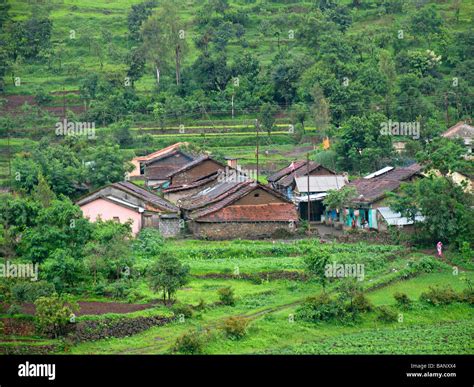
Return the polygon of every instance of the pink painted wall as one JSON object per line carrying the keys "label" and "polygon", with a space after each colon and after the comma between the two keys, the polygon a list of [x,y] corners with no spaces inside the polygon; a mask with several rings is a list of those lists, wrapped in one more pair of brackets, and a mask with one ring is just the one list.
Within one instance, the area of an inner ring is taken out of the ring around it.
{"label": "pink painted wall", "polygon": [[100,216],[104,220],[113,220],[114,217],[119,217],[120,223],[124,223],[130,219],[133,221],[132,226],[132,231],[135,236],[140,231],[141,227],[141,214],[131,209],[126,208],[106,200],[99,198],[81,206],[81,209],[85,217],[90,219],[91,221],[95,221]]}

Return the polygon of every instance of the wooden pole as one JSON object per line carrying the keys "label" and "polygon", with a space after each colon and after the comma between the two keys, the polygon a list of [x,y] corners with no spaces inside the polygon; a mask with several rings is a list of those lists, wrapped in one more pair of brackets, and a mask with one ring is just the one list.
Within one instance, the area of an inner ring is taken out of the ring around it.
{"label": "wooden pole", "polygon": [[259,123],[257,118],[256,120],[256,132],[257,130],[256,139],[256,158],[257,168],[256,166],[257,172],[256,170],[257,178],[257,183],[259,179]]}
{"label": "wooden pole", "polygon": [[311,211],[310,207],[311,203],[310,198],[310,183],[309,164],[309,153],[307,153],[307,189],[308,207],[307,205],[308,211],[308,230],[310,233],[311,229],[310,223],[311,221],[311,216],[310,218]]}

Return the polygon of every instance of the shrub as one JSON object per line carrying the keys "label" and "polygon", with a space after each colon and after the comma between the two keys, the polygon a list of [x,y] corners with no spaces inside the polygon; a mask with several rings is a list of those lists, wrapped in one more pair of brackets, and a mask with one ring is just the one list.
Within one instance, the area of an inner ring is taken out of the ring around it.
{"label": "shrub", "polygon": [[322,321],[327,321],[338,318],[343,314],[343,310],[339,303],[332,299],[327,293],[324,292],[316,296],[311,297],[306,300],[301,307],[297,309],[296,314],[297,318],[301,319],[305,321],[315,322]]}
{"label": "shrub", "polygon": [[177,304],[173,306],[172,310],[175,316],[179,316],[181,315],[185,318],[190,318],[193,316],[193,312],[192,307],[186,304]]}
{"label": "shrub", "polygon": [[203,335],[199,332],[195,331],[190,332],[186,333],[179,337],[176,341],[173,350],[177,352],[185,354],[197,354],[202,353],[204,346],[204,339]]}
{"label": "shrub", "polygon": [[373,307],[371,303],[368,299],[363,292],[357,292],[353,299],[352,306],[352,310],[355,312],[363,313],[371,311]]}
{"label": "shrub", "polygon": [[199,302],[195,307],[196,310],[201,311],[205,310],[206,308],[206,303],[204,299],[202,298],[200,298]]}
{"label": "shrub", "polygon": [[234,316],[236,317],[230,317],[224,320],[223,329],[228,337],[232,339],[239,339],[245,336],[249,322],[246,318],[242,317]]}
{"label": "shrub", "polygon": [[67,302],[56,294],[50,297],[41,297],[37,299],[35,303],[36,309],[35,319],[37,328],[39,332],[47,336],[56,338],[67,333],[67,329],[73,311],[77,310],[77,305]]}
{"label": "shrub", "polygon": [[105,293],[116,299],[118,299],[125,298],[130,292],[130,287],[129,283],[123,280],[118,280],[109,285],[105,288]]}
{"label": "shrub", "polygon": [[447,305],[457,301],[459,301],[459,295],[449,286],[442,287],[438,286],[433,286],[435,287],[430,286],[427,292],[423,292],[420,296],[420,301],[428,303],[436,306],[443,305]]}
{"label": "shrub", "polygon": [[394,322],[397,321],[397,317],[398,317],[397,311],[392,308],[388,306],[381,306],[377,308],[377,320],[386,323]]}
{"label": "shrub", "polygon": [[474,293],[473,289],[467,288],[465,289],[464,289],[460,296],[461,301],[464,302],[465,302],[471,305],[474,305]]}
{"label": "shrub", "polygon": [[0,304],[4,302],[7,303],[9,303],[12,297],[11,287],[8,284],[4,283],[0,283]]}
{"label": "shrub", "polygon": [[217,290],[219,296],[220,302],[225,305],[232,306],[236,305],[235,304],[234,292],[232,288],[230,287],[224,287]]}
{"label": "shrub", "polygon": [[55,291],[54,285],[51,284],[44,281],[32,282],[19,282],[14,285],[11,290],[13,297],[16,301],[20,303],[29,302],[35,302],[38,298],[43,297],[51,296]]}
{"label": "shrub", "polygon": [[22,312],[22,310],[20,306],[16,304],[11,304],[7,311],[7,314],[11,316],[15,315],[23,313]]}
{"label": "shrub", "polygon": [[397,304],[400,308],[407,309],[411,307],[412,303],[411,299],[409,298],[407,294],[399,292],[397,292],[393,294],[394,299],[396,300]]}

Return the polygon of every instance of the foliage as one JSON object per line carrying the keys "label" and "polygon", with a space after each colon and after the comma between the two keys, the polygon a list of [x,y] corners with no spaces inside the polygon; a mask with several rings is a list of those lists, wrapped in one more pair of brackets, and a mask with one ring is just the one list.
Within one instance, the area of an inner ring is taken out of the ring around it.
{"label": "foliage", "polygon": [[224,320],[222,328],[227,336],[232,339],[240,339],[246,335],[247,331],[248,324],[249,322],[247,318],[238,316],[232,316]]}
{"label": "foliage", "polygon": [[234,290],[230,287],[224,287],[219,289],[218,288],[217,294],[218,292],[220,302],[224,305],[230,306],[234,306],[235,304]]}
{"label": "foliage", "polygon": [[423,292],[420,296],[420,301],[431,304],[435,306],[446,305],[450,304],[459,300],[459,295],[449,286],[443,286],[445,287],[437,286],[430,286],[427,292]]}
{"label": "foliage", "polygon": [[154,266],[150,271],[150,282],[151,288],[155,291],[161,291],[163,294],[163,300],[165,303],[167,298],[169,302],[178,289],[183,286],[189,281],[188,274],[190,269],[189,266],[182,265],[181,262],[170,252],[164,251]]}
{"label": "foliage", "polygon": [[312,322],[329,321],[337,319],[343,314],[343,309],[340,303],[330,297],[330,295],[324,292],[318,295],[308,298],[296,312],[296,318],[305,321]]}
{"label": "foliage", "polygon": [[50,283],[54,284],[56,291],[60,294],[66,291],[73,291],[84,278],[85,267],[81,259],[75,258],[72,255],[70,251],[62,249],[55,249],[41,266],[42,270],[42,276]]}
{"label": "foliage", "polygon": [[205,339],[202,333],[195,331],[191,331],[184,334],[177,339],[173,348],[175,352],[186,354],[198,354],[202,353],[205,343]]}
{"label": "foliage", "polygon": [[376,309],[377,315],[377,320],[385,323],[389,323],[397,321],[398,316],[397,311],[392,308],[393,307],[382,305],[384,306],[380,306]]}
{"label": "foliage", "polygon": [[50,283],[43,281],[24,281],[14,284],[11,288],[11,293],[14,300],[21,304],[22,303],[29,302],[34,303],[38,298],[43,297],[47,297],[53,295],[55,291],[54,285]]}
{"label": "foliage", "polygon": [[394,299],[395,299],[398,306],[403,309],[409,309],[412,305],[412,301],[408,296],[407,294],[399,292],[397,292],[393,294]]}
{"label": "foliage", "polygon": [[318,282],[322,283],[323,289],[327,285],[328,277],[326,271],[326,267],[329,263],[330,259],[329,255],[327,251],[322,250],[318,252],[315,252],[311,255],[307,255],[304,259],[305,266],[308,273],[317,278]]}
{"label": "foliage", "polygon": [[53,295],[49,297],[41,297],[37,299],[35,303],[36,311],[35,318],[38,331],[47,336],[56,338],[65,334],[69,325],[71,316],[76,309],[77,311],[77,305],[67,300],[56,295]]}

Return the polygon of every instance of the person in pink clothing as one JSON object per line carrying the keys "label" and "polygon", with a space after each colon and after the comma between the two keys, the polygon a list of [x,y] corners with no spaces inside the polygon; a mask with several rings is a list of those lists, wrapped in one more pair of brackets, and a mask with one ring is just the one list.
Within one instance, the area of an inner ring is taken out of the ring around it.
{"label": "person in pink clothing", "polygon": [[441,258],[442,254],[443,245],[441,241],[439,241],[436,246],[437,251],[438,255],[439,258],[440,256]]}

